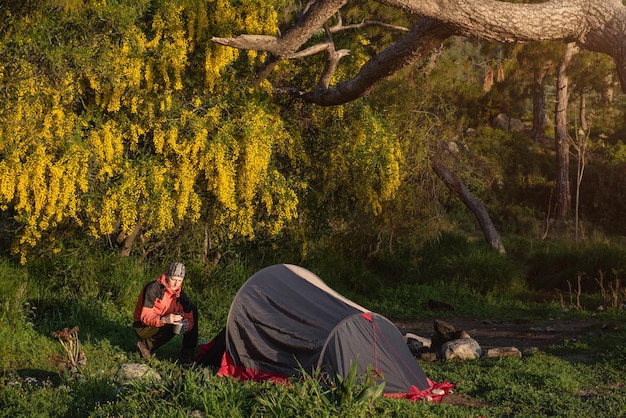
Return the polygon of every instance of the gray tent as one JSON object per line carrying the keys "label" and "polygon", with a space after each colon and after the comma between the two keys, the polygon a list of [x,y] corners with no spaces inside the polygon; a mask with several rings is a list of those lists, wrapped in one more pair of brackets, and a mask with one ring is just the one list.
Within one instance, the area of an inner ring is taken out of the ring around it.
{"label": "gray tent", "polygon": [[299,375],[301,370],[311,372],[318,368],[332,376],[336,374],[346,377],[353,362],[357,361],[357,374],[365,374],[370,365],[385,382],[384,393],[389,394],[419,394],[432,388],[432,383],[426,376],[409,350],[399,330],[383,316],[373,313],[335,292],[313,273],[301,267],[285,264],[265,268],[251,276],[237,293],[231,305],[226,326],[226,351],[219,374],[254,379],[279,378]]}

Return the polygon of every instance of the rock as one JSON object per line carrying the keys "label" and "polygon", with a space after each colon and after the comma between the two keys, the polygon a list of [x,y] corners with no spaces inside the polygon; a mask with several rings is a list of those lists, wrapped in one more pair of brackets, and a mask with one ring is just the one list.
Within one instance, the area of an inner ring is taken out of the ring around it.
{"label": "rock", "polygon": [[509,130],[513,132],[520,132],[524,131],[525,127],[523,122],[519,119],[515,118],[511,118],[510,121],[509,126]]}
{"label": "rock", "polygon": [[431,351],[440,352],[443,345],[445,343],[452,340],[463,339],[467,339],[472,337],[464,330],[458,330],[452,325],[443,321],[439,320],[434,320],[434,330],[435,332],[432,337]]}
{"label": "rock", "polygon": [[506,131],[519,132],[524,131],[525,127],[523,123],[520,119],[513,118],[503,113],[496,116],[492,121],[492,125],[496,128],[501,129]]}
{"label": "rock", "polygon": [[464,330],[460,330],[455,333],[455,336],[457,336],[457,339],[467,339],[472,337]]}
{"label": "rock", "polygon": [[419,355],[419,359],[426,362],[432,362],[437,361],[438,357],[436,353],[432,352],[424,352],[426,353],[422,353]]}
{"label": "rock", "polygon": [[409,344],[413,341],[415,341],[419,343],[424,347],[426,348],[430,348],[431,344],[431,339],[424,337],[422,337],[412,333],[406,333],[403,338],[407,344]]}
{"label": "rock", "polygon": [[462,360],[479,358],[482,354],[482,350],[479,344],[473,338],[465,338],[448,341],[442,345],[441,352],[441,356],[446,360],[460,359]]}
{"label": "rock", "polygon": [[522,358],[522,354],[518,348],[514,347],[497,347],[495,348],[491,348],[487,350],[485,356],[489,358],[506,357],[513,357]]}
{"label": "rock", "polygon": [[501,113],[496,116],[492,121],[493,126],[496,128],[504,130],[509,130],[510,118],[507,114]]}
{"label": "rock", "polygon": [[161,377],[156,371],[144,364],[136,363],[128,363],[126,364],[122,364],[118,369],[116,373],[115,379],[118,383],[122,384],[126,384],[134,380],[147,380],[160,381]]}
{"label": "rock", "polygon": [[448,323],[441,320],[434,320],[434,329],[435,333],[443,336],[450,335],[456,331],[456,328],[452,325]]}
{"label": "rock", "polygon": [[450,141],[448,144],[448,149],[451,153],[456,154],[458,154],[459,150],[457,143],[453,141]]}
{"label": "rock", "polygon": [[412,354],[417,357],[424,352],[428,352],[431,346],[431,339],[423,337],[410,333],[406,333],[403,338]]}

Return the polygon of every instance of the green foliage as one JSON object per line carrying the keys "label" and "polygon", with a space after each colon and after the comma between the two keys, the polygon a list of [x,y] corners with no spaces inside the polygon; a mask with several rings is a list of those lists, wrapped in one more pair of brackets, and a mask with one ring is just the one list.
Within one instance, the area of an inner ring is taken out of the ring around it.
{"label": "green foliage", "polygon": [[568,290],[570,285],[574,288],[578,288],[577,279],[582,274],[582,289],[587,292],[600,291],[598,281],[602,275],[604,286],[608,288],[609,284],[617,279],[621,280],[624,275],[626,255],[623,246],[618,243],[596,242],[588,242],[576,244],[557,242],[548,242],[532,249],[526,256],[528,283],[536,289],[555,289]]}
{"label": "green foliage", "polygon": [[378,383],[380,376],[377,376],[375,371],[369,366],[364,376],[358,376],[357,371],[358,362],[354,362],[351,366],[347,376],[335,375],[331,382],[328,396],[331,401],[341,408],[346,409],[353,410],[360,405],[365,404],[371,405],[373,401],[381,396],[384,390],[385,382]]}
{"label": "green foliage", "polygon": [[500,256],[490,248],[482,241],[474,240],[470,241],[463,237],[452,234],[442,234],[439,238],[426,243],[421,250],[417,252],[415,256],[420,265],[420,282],[430,284],[444,280],[462,284],[481,293],[496,292],[514,294],[524,288],[524,279],[521,271],[510,258]]}
{"label": "green foliage", "polygon": [[585,178],[581,186],[581,208],[586,220],[605,231],[609,231],[613,234],[623,235],[626,230],[626,224],[623,214],[625,209],[622,203],[626,194],[626,183],[624,175],[624,147],[622,141],[618,141],[614,144],[601,148],[595,153],[603,158],[594,158],[590,160],[589,165],[585,172]]}

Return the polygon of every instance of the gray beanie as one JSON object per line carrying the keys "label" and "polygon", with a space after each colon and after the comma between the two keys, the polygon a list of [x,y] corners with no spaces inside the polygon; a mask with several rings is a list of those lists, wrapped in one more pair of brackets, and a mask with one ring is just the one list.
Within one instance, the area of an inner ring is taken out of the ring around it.
{"label": "gray beanie", "polygon": [[168,276],[173,277],[171,276],[184,278],[185,276],[185,265],[179,262],[175,262],[170,264],[167,274]]}

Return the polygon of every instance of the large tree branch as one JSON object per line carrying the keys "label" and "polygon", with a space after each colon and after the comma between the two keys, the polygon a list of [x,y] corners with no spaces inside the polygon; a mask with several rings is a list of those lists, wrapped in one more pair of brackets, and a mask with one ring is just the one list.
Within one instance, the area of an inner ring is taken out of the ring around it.
{"label": "large tree branch", "polygon": [[[518,42],[569,38],[577,35],[584,26],[586,13],[583,6],[592,3],[604,4],[604,0],[553,0],[535,4],[512,3],[494,0],[378,0],[382,3],[446,23],[456,27],[458,35],[500,42]],[[618,0],[606,0],[608,3]]]}
{"label": "large tree branch", "polygon": [[324,27],[327,37],[327,43],[329,44],[329,48],[327,49],[328,57],[326,66],[318,84],[318,88],[325,89],[329,88],[330,81],[339,64],[340,59],[345,56],[349,55],[349,50],[344,49],[337,51],[335,48],[330,28],[326,24]]}
{"label": "large tree branch", "polygon": [[415,63],[453,34],[449,27],[436,21],[424,17],[403,37],[374,57],[364,65],[356,76],[350,80],[338,83],[333,89],[317,89],[299,96],[306,101],[325,106],[343,104],[357,99],[368,93],[373,87],[375,83],[409,65]]}
{"label": "large tree branch", "polygon": [[284,35],[277,37],[258,35],[240,35],[235,38],[222,38],[214,37],[211,41],[224,45],[235,47],[241,49],[251,49],[255,50],[266,51],[278,58],[285,58],[293,54],[313,36],[348,0],[318,0],[308,6],[306,11],[303,16],[294,27],[290,29]]}
{"label": "large tree branch", "polygon": [[614,58],[623,92],[626,92],[626,7],[621,0],[551,0],[537,4],[516,4],[493,0],[378,0],[382,3],[435,19],[451,25],[456,28],[459,35],[499,42],[518,42],[562,39],[575,42],[582,48],[607,54]]}

